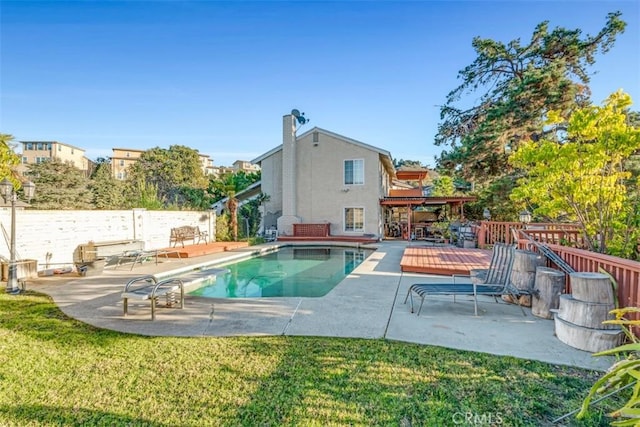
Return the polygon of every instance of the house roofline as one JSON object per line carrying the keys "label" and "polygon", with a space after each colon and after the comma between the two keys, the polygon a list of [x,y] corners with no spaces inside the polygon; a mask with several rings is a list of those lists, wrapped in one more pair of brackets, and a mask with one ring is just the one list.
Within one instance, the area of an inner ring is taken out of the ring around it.
{"label": "house roofline", "polygon": [[[314,127],[296,137],[296,140],[303,138],[315,132],[319,132],[331,137],[336,138],[360,147],[376,152],[381,156],[381,160],[391,177],[395,177],[395,169],[393,166],[393,160],[390,152],[382,149],[345,136],[318,127]],[[282,144],[281,144],[252,160],[251,163],[257,164],[266,158],[282,150]]]}
{"label": "house roofline", "polygon": [[259,164],[261,161],[277,152],[282,150],[282,144],[281,144],[277,146],[268,151],[252,160],[251,161],[252,164]]}

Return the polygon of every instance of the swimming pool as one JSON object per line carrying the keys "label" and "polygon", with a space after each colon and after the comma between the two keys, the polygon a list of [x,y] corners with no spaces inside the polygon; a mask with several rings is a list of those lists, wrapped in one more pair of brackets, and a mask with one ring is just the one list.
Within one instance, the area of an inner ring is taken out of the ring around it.
{"label": "swimming pool", "polygon": [[202,286],[188,294],[194,296],[224,298],[296,297],[321,297],[329,292],[371,254],[374,250],[342,247],[309,247],[282,247],[278,251],[223,266],[229,269],[229,273],[204,282]]}

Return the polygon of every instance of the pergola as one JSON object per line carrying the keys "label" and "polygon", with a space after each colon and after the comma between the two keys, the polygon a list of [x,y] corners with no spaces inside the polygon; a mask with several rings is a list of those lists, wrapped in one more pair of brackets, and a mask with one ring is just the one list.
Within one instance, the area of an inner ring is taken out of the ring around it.
{"label": "pergola", "polygon": [[[451,212],[457,211],[463,219],[464,213],[463,209],[464,203],[477,201],[477,197],[465,196],[431,197],[422,195],[423,180],[428,174],[427,170],[420,169],[418,170],[401,170],[396,172],[396,176],[399,180],[408,181],[418,181],[420,185],[418,189],[390,190],[389,196],[383,198],[379,201],[382,206],[393,207],[406,207],[409,214],[413,208],[419,206],[448,206]],[[408,239],[411,240],[411,214],[407,216],[408,225]]]}

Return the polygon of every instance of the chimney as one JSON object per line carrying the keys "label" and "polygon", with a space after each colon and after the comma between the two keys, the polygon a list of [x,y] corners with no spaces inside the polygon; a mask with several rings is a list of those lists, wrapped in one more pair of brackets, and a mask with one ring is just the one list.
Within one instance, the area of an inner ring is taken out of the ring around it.
{"label": "chimney", "polygon": [[293,235],[293,224],[301,222],[297,215],[297,196],[296,175],[297,171],[296,164],[296,119],[292,114],[288,114],[283,117],[282,165],[282,215],[277,221],[279,234],[286,235]]}
{"label": "chimney", "polygon": [[283,116],[283,149],[282,154],[283,158],[282,163],[283,201],[283,216],[296,216],[296,137],[295,133],[296,129],[295,122],[295,117],[291,114]]}

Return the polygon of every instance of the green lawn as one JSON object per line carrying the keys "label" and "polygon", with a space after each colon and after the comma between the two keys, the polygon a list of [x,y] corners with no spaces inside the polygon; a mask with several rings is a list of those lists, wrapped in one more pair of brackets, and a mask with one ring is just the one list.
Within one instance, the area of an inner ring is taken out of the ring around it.
{"label": "green lawn", "polygon": [[[382,340],[341,339],[300,337],[178,338],[144,337],[97,329],[68,318],[45,296],[33,294],[13,296],[0,293],[0,426],[78,425],[129,426],[204,426],[357,425],[410,426],[489,425],[526,426],[548,425],[551,420],[577,408],[598,374],[583,370],[511,358]],[[615,402],[606,402],[611,406],[597,405],[587,421],[566,420],[564,425],[608,425],[602,413],[612,409]],[[465,421],[466,413],[473,417],[470,423]]]}

